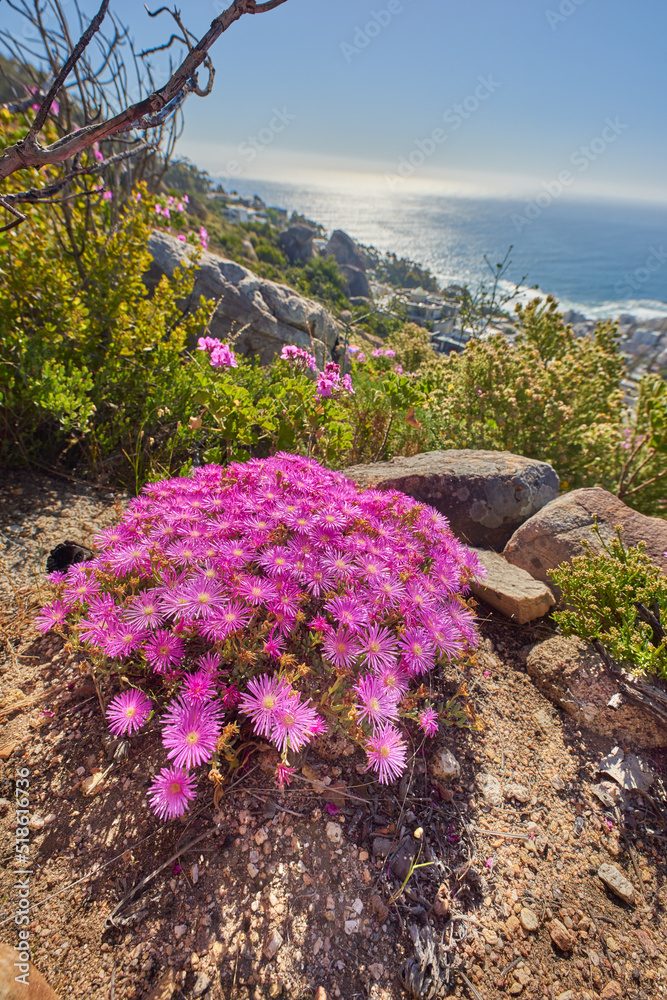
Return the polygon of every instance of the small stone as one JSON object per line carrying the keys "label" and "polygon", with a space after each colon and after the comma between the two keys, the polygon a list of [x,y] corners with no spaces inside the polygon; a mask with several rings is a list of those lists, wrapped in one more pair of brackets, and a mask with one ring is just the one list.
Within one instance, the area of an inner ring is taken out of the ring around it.
{"label": "small stone", "polygon": [[342,829],[340,824],[331,821],[327,823],[325,831],[328,839],[335,844],[341,844],[343,839],[342,834]]}
{"label": "small stone", "polygon": [[363,903],[358,897],[352,904],[351,908],[357,915],[361,915],[363,908]]}
{"label": "small stone", "polygon": [[193,987],[192,992],[193,997],[202,997],[207,991],[211,984],[211,979],[204,971],[200,971]]}
{"label": "small stone", "polygon": [[512,937],[516,935],[521,925],[519,920],[516,916],[512,914],[506,921],[506,929],[508,934],[512,936]]}
{"label": "small stone", "polygon": [[185,935],[187,931],[187,925],[183,924],[174,926],[174,935],[178,940]]}
{"label": "small stone", "polygon": [[485,773],[481,773],[477,777],[475,782],[482,798],[487,805],[498,807],[502,804],[502,787],[498,778],[493,775]]}
{"label": "small stone", "polygon": [[512,995],[518,995],[523,991],[523,986],[519,981],[514,981],[509,988],[508,992]]}
{"label": "small stone", "polygon": [[322,986],[318,986],[315,992],[313,1000],[327,1000],[327,995],[325,990]]}
{"label": "small stone", "polygon": [[524,624],[547,614],[556,602],[553,594],[546,584],[537,580],[527,571],[510,563],[499,553],[481,549],[473,549],[488,574],[479,582],[471,581],[470,588],[474,596],[480,598],[502,614],[520,624]]}
{"label": "small stone", "polygon": [[247,866],[247,871],[251,878],[255,878],[259,874],[259,870],[255,864],[249,863]]}
{"label": "small stone", "polygon": [[568,990],[556,996],[556,1000],[576,1000],[576,995],[572,990]]}
{"label": "small stone", "polygon": [[461,774],[461,768],[455,756],[447,749],[444,748],[437,751],[432,757],[430,763],[430,770],[432,775],[437,779],[445,782],[459,779]]}
{"label": "small stone", "polygon": [[374,837],[372,851],[374,856],[379,857],[385,857],[395,848],[395,841],[385,837]]}
{"label": "small stone", "polygon": [[283,943],[283,938],[275,927],[264,944],[263,953],[264,957],[269,961],[273,959],[282,945]]}
{"label": "small stone", "polygon": [[621,950],[621,946],[612,935],[608,935],[606,939],[606,946],[608,950],[614,953]]}
{"label": "small stone", "polygon": [[380,963],[375,963],[369,966],[369,971],[375,980],[378,982],[384,973],[384,966]]}
{"label": "small stone", "polygon": [[265,843],[268,839],[268,835],[264,829],[261,829],[256,832],[254,837],[255,843],[259,846]]}
{"label": "small stone", "polygon": [[567,929],[561,921],[553,918],[547,926],[553,943],[561,950],[568,953],[574,949],[576,942],[575,935]]}
{"label": "small stone", "polygon": [[282,991],[280,985],[274,982],[271,985],[269,989],[269,995],[271,998],[275,998],[279,996]]}
{"label": "small stone", "polygon": [[496,932],[491,928],[483,928],[483,935],[485,940],[488,944],[492,946],[496,944],[498,940],[498,936]]}
{"label": "small stone", "polygon": [[351,919],[344,922],[344,930],[347,935],[350,935],[359,931],[359,921],[356,919]]}
{"label": "small stone", "polygon": [[527,787],[521,784],[514,782],[509,782],[504,787],[504,795],[505,799],[514,799],[518,802],[524,804],[530,802],[531,794]]}
{"label": "small stone", "polygon": [[146,1000],[171,1000],[174,992],[177,986],[175,969],[171,968],[161,977],[155,986],[146,997]]}
{"label": "small stone", "polygon": [[435,915],[443,917],[448,917],[451,907],[451,897],[448,882],[443,882],[438,889],[432,908]]}
{"label": "small stone", "polygon": [[523,907],[520,912],[519,917],[521,924],[525,930],[530,932],[537,931],[539,927],[539,920],[536,913],[531,908]]}
{"label": "small stone", "polygon": [[599,877],[609,889],[625,902],[631,905],[635,905],[635,889],[631,882],[625,878],[616,866],[605,863],[599,867],[598,872]]}
{"label": "small stone", "polygon": [[624,995],[623,988],[617,981],[611,980],[606,985],[600,994],[600,1000],[622,1000]]}

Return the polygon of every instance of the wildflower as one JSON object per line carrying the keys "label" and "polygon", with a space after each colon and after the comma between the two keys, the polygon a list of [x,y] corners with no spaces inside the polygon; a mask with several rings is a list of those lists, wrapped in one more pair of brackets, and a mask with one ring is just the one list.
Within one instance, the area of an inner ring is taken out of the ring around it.
{"label": "wildflower", "polygon": [[349,628],[353,632],[358,632],[368,621],[368,609],[357,598],[350,596],[337,596],[326,601],[324,606],[338,622],[342,626]]}
{"label": "wildflower", "polygon": [[141,692],[134,688],[114,697],[107,707],[106,714],[110,731],[115,735],[119,736],[138,731],[146,722],[152,709],[152,702]]}
{"label": "wildflower", "polygon": [[282,760],[277,765],[275,775],[278,786],[281,790],[287,785],[291,783],[292,776],[296,773],[297,769],[288,765]]}
{"label": "wildflower", "polygon": [[407,748],[398,730],[392,725],[388,723],[383,727],[379,727],[369,739],[366,745],[366,750],[368,761],[368,766],[377,771],[379,782],[386,784],[397,779],[405,768],[407,756]]}
{"label": "wildflower", "polygon": [[222,690],[220,699],[222,706],[225,710],[231,710],[235,709],[241,699],[241,694],[238,688],[235,684],[232,684]]}
{"label": "wildflower", "polygon": [[282,753],[288,748],[295,752],[311,740],[318,717],[316,710],[307,702],[300,702],[299,695],[287,697],[273,712],[270,734],[271,739]]}
{"label": "wildflower", "polygon": [[44,607],[35,617],[33,624],[38,631],[46,632],[64,623],[69,610],[68,606],[64,604],[62,600],[58,599]]}
{"label": "wildflower", "polygon": [[374,729],[381,722],[396,718],[398,714],[395,700],[389,695],[386,688],[377,677],[370,675],[362,677],[354,689],[359,699],[357,706],[360,721],[369,723]]}
{"label": "wildflower", "polygon": [[220,717],[220,707],[210,702],[195,704],[182,700],[173,704],[166,716],[163,733],[163,743],[167,750],[167,756],[174,761],[175,765],[188,768],[211,760],[216,747],[217,740],[221,730]]}
{"label": "wildflower", "polygon": [[335,631],[331,631],[325,636],[322,647],[323,654],[335,667],[351,667],[359,654],[359,647],[358,640],[343,627]]}
{"label": "wildflower", "polygon": [[194,786],[196,779],[181,767],[170,767],[163,769],[153,782],[148,791],[148,796],[151,806],[158,817],[163,820],[177,818],[184,813],[195,796]]}
{"label": "wildflower", "polygon": [[417,723],[427,736],[434,737],[438,732],[439,727],[438,725],[439,717],[437,711],[431,707],[426,707],[417,715]]}
{"label": "wildflower", "polygon": [[198,671],[187,676],[183,684],[182,691],[183,696],[193,702],[208,702],[214,700],[216,693],[214,674],[203,668]]}
{"label": "wildflower", "polygon": [[145,642],[143,649],[146,660],[156,672],[160,673],[176,666],[182,661],[185,649],[185,643],[181,638],[165,629],[159,629]]}
{"label": "wildflower", "polygon": [[223,344],[211,350],[210,357],[210,362],[212,367],[239,367],[233,352],[227,345]]}
{"label": "wildflower", "polygon": [[289,688],[283,679],[265,674],[259,677],[251,679],[248,684],[248,692],[243,696],[238,709],[251,718],[256,734],[263,736],[268,736],[272,725],[275,713],[285,702]]}
{"label": "wildflower", "polygon": [[165,616],[162,610],[162,603],[154,592],[144,592],[130,601],[125,611],[125,620],[128,624],[153,628],[164,623]]}
{"label": "wildflower", "polygon": [[304,350],[293,345],[285,345],[282,349],[280,357],[282,360],[286,360],[303,370],[309,369],[314,371],[317,370],[317,362],[315,357]]}
{"label": "wildflower", "polygon": [[422,674],[431,669],[435,662],[434,645],[428,634],[423,629],[411,628],[405,632],[398,642],[404,661],[412,674]]}
{"label": "wildflower", "polygon": [[105,190],[102,195],[102,200],[107,201],[109,201],[113,199],[113,192],[109,190]]}
{"label": "wildflower", "polygon": [[396,661],[396,640],[387,628],[374,624],[364,631],[359,638],[360,651],[369,667],[376,672],[394,665]]}

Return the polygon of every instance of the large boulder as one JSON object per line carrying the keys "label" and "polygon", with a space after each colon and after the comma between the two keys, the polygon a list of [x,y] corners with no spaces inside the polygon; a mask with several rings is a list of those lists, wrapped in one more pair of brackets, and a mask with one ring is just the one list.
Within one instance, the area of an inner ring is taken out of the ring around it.
{"label": "large boulder", "polygon": [[622,694],[619,682],[607,671],[601,658],[591,645],[578,638],[569,638],[557,635],[524,650],[522,657],[525,661],[527,671],[543,694],[572,717],[578,725],[605,737],[622,739],[637,747],[646,748],[667,746],[667,726],[640,704]]}
{"label": "large boulder", "polygon": [[560,591],[550,578],[550,571],[555,567],[585,553],[581,539],[588,541],[595,552],[603,551],[599,539],[593,530],[596,518],[601,536],[607,544],[615,537],[617,524],[621,526],[623,543],[632,547],[642,540],[646,543],[648,555],[663,571],[667,573],[667,520],[643,515],[630,508],[612,494],[599,487],[575,490],[561,496],[542,508],[518,528],[509,540],[503,553],[507,560],[552,587],[556,596],[560,596]]}
{"label": "large boulder", "polygon": [[345,292],[346,296],[350,299],[359,297],[369,299],[371,298],[371,291],[367,276],[363,270],[357,267],[350,265],[341,265],[340,270],[346,280]]}
{"label": "large boulder", "polygon": [[341,267],[348,265],[359,269],[365,271],[368,265],[367,257],[351,238],[344,232],[340,230],[335,230],[323,251],[323,255],[333,255]]}
{"label": "large boulder", "polygon": [[[194,297],[201,295],[215,300],[218,304],[210,326],[210,335],[223,339],[239,333],[234,342],[234,350],[242,354],[257,356],[262,364],[266,364],[289,343],[314,352],[320,365],[329,360],[339,335],[339,325],[323,306],[301,295],[287,286],[263,279],[241,265],[206,251],[201,256],[194,287]],[[154,231],[149,240],[149,249],[153,257],[153,264],[147,276],[148,284],[154,283],[161,274],[171,275],[176,267],[190,259],[188,245],[165,233]]]}
{"label": "large boulder", "polygon": [[553,468],[546,463],[503,452],[452,449],[422,453],[412,457],[397,457],[387,462],[356,466],[344,470],[344,474],[359,485],[383,490],[396,489],[434,507],[448,519],[453,533],[469,545],[500,551],[520,525],[557,496],[560,481]]}
{"label": "large boulder", "polygon": [[313,244],[313,239],[316,235],[316,231],[307,225],[297,224],[290,227],[282,232],[279,237],[279,246],[292,265],[306,263],[315,256],[315,250]]}

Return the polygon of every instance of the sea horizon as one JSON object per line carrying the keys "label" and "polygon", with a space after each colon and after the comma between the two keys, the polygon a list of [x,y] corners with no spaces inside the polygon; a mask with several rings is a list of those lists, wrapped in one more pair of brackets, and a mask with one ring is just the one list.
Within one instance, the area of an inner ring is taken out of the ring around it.
{"label": "sea horizon", "polygon": [[593,319],[617,318],[621,314],[633,314],[639,321],[667,317],[667,203],[636,202],[540,196],[539,191],[533,199],[389,191],[338,189],[334,186],[243,178],[219,178],[212,174],[212,181],[247,198],[257,194],[268,205],[298,212],[328,230],[343,229],[358,243],[413,260],[431,271],[442,285],[461,284],[478,285],[481,280],[493,280],[484,256],[495,266],[512,246],[504,290],[520,285],[520,300],[552,294],[562,310],[573,310]]}

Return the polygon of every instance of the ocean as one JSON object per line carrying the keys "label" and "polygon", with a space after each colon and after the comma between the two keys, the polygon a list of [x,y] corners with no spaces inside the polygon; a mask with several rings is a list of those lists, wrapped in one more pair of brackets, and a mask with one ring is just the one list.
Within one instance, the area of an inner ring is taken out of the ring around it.
{"label": "ocean", "polygon": [[411,259],[431,270],[442,284],[467,283],[474,286],[491,275],[484,261],[485,254],[493,266],[504,258],[509,246],[513,245],[507,279],[516,284],[523,282],[523,300],[538,293],[527,290],[538,285],[539,294],[554,294],[563,310],[572,308],[590,318],[604,318],[632,312],[639,320],[667,316],[667,205],[539,198],[533,202],[409,193],[397,191],[360,191],[237,179],[234,187],[244,196],[258,195],[269,205],[298,212],[323,225],[328,232],[340,227],[358,242]]}

